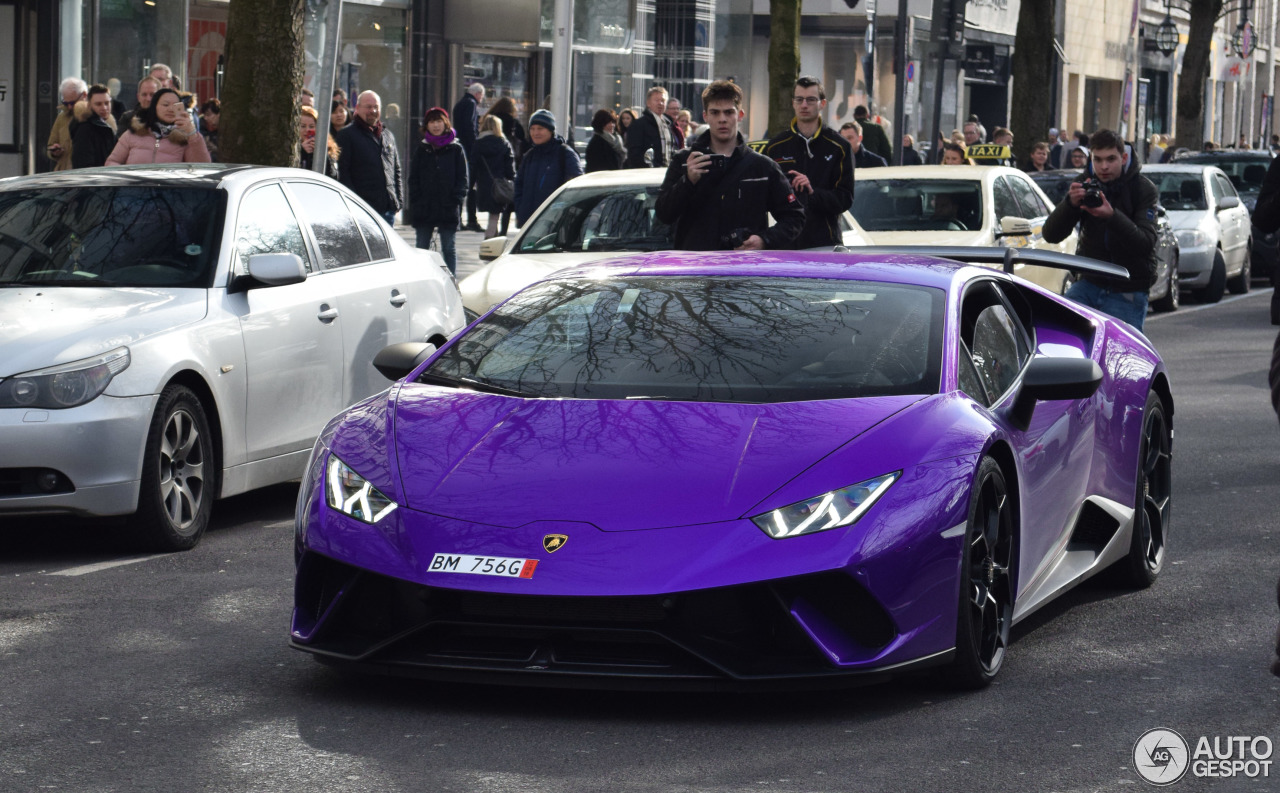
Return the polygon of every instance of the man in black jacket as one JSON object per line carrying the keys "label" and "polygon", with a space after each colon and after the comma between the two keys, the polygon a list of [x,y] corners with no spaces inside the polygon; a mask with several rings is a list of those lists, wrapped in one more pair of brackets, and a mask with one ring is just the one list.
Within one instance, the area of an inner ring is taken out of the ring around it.
{"label": "man in black jacket", "polygon": [[[665,88],[655,86],[649,89],[646,95],[646,108],[639,118],[628,127],[626,138],[627,156],[624,168],[667,167],[677,149],[674,128],[670,117],[665,114],[669,94]],[[651,162],[646,159],[646,154],[651,151]]]}
{"label": "man in black jacket", "polygon": [[800,76],[793,87],[793,105],[796,115],[789,130],[771,139],[761,153],[775,161],[791,180],[791,185],[805,211],[805,225],[793,244],[796,249],[841,245],[843,241],[839,220],[840,215],[852,207],[854,184],[853,156],[849,144],[840,134],[823,123],[822,114],[827,104],[824,88],[814,77]]}
{"label": "man in black jacket", "polygon": [[1156,275],[1156,208],[1158,193],[1154,185],[1140,173],[1140,165],[1128,150],[1123,139],[1112,130],[1099,130],[1088,141],[1092,159],[1089,166],[1070,186],[1067,194],[1045,222],[1042,234],[1046,242],[1055,243],[1065,239],[1076,225],[1081,224],[1077,254],[1124,266],[1130,275],[1124,279],[1085,275],[1068,289],[1066,297],[1123,320],[1141,331],[1148,305],[1147,292]]}
{"label": "man in black jacket", "polygon": [[401,163],[394,137],[380,122],[381,106],[380,97],[375,92],[365,91],[358,96],[353,121],[334,137],[341,149],[339,161],[339,180],[364,200],[390,224],[394,223],[395,216],[402,204],[402,180]]}
{"label": "man in black jacket", "polygon": [[[664,222],[675,226],[674,248],[684,250],[753,250],[790,248],[804,225],[804,213],[784,173],[773,160],[748,148],[738,126],[745,115],[741,108],[742,89],[729,80],[712,82],[701,94],[705,120],[710,129],[693,142],[691,149],[678,152],[669,166],[656,203],[656,215]],[[775,218],[776,225],[768,227],[769,214]]]}
{"label": "man in black jacket", "polygon": [[893,148],[885,130],[880,124],[874,122],[865,106],[857,105],[854,111],[854,120],[858,122],[863,139],[863,146],[882,159],[888,164],[893,162]]}
{"label": "man in black jacket", "polygon": [[[454,106],[451,118],[457,137],[467,159],[472,180],[476,178],[476,167],[472,160],[472,150],[478,137],[479,107],[485,96],[485,88],[481,82],[474,82],[467,86],[463,96]],[[473,184],[468,190],[465,204],[468,219],[463,228],[470,231],[483,231],[477,219],[477,194]]]}

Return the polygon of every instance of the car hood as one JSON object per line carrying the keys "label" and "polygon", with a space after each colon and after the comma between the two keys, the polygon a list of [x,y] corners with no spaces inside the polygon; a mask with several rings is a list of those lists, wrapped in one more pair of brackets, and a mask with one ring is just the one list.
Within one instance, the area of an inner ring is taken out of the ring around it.
{"label": "car hood", "polygon": [[490,262],[460,282],[459,289],[466,307],[478,312],[484,312],[526,286],[564,268],[597,260],[613,259],[628,252],[579,252],[531,254],[516,254],[506,253]]}
{"label": "car hood", "polygon": [[1171,228],[1176,231],[1200,228],[1203,223],[1210,218],[1210,213],[1206,210],[1182,210],[1178,211],[1168,211],[1167,216]]}
{"label": "car hood", "polygon": [[967,246],[992,244],[988,233],[979,229],[978,231],[893,231],[863,232],[872,245],[882,246],[915,245],[946,246]]}
{"label": "car hood", "polygon": [[201,319],[207,314],[207,291],[203,289],[53,287],[33,286],[0,288],[0,377],[83,359]]}
{"label": "car hood", "polygon": [[403,497],[410,508],[457,519],[514,529],[540,519],[588,523],[609,532],[705,523],[742,517],[763,499],[851,439],[922,398],[917,396],[762,404],[568,400],[527,400],[407,383],[401,387],[395,410],[395,448]]}

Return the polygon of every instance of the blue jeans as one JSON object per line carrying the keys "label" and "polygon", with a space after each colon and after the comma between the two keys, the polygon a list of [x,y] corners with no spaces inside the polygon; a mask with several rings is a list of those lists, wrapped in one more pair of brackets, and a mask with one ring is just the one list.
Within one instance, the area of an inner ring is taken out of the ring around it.
{"label": "blue jeans", "polygon": [[381,213],[381,215],[388,224],[389,225],[394,227],[395,223],[395,218],[397,213],[396,209],[391,211]]}
{"label": "blue jeans", "polygon": [[457,230],[455,226],[435,225],[426,225],[422,226],[415,226],[416,238],[416,248],[429,249],[433,231],[439,231],[441,246],[441,254],[451,274],[456,277],[457,260],[455,239]]}
{"label": "blue jeans", "polygon": [[1064,293],[1067,298],[1122,320],[1141,331],[1143,326],[1148,306],[1148,292],[1117,292],[1106,289],[1084,280],[1078,280]]}

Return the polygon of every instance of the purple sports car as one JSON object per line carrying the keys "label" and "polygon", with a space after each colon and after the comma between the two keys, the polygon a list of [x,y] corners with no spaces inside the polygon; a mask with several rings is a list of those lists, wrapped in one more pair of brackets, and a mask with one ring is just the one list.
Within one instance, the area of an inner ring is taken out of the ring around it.
{"label": "purple sports car", "polygon": [[[538,685],[725,687],[880,680],[889,674],[936,664],[955,687],[978,688],[993,679],[1006,655],[1011,625],[1105,567],[1135,587],[1150,586],[1163,566],[1171,503],[1172,396],[1164,363],[1142,333],[1003,272],[971,263],[996,254],[978,249],[937,249],[970,262],[872,249],[872,253],[663,253],[578,267],[533,284],[442,347],[398,345],[383,350],[375,366],[399,382],[332,419],[315,446],[300,493],[296,519],[297,574],[291,645],[331,664],[394,674]],[[1027,260],[1115,274],[1115,266],[1035,251]]]}

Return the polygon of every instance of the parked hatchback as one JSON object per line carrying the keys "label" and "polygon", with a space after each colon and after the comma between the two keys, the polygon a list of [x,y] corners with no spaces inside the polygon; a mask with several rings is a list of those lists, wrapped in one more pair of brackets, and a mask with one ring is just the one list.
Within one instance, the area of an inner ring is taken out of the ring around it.
{"label": "parked hatchback", "polygon": [[1228,288],[1233,294],[1249,291],[1251,274],[1251,223],[1249,214],[1230,180],[1222,170],[1212,165],[1172,163],[1174,164],[1145,166],[1141,172],[1154,183],[1159,192],[1159,202],[1167,211],[1179,244],[1179,285],[1182,290],[1192,292],[1205,302],[1218,302]]}
{"label": "parked hatchback", "polygon": [[[1223,150],[1196,153],[1178,157],[1176,164],[1205,164],[1217,166],[1225,173],[1237,191],[1243,204],[1252,215],[1266,174],[1274,158],[1272,152],[1264,150]],[[1280,261],[1280,234],[1264,232],[1251,224],[1251,273],[1253,277],[1269,277],[1274,280],[1277,274],[1277,265]]]}
{"label": "parked hatchback", "polygon": [[150,547],[175,550],[194,547],[208,524],[213,499],[300,477],[314,438],[332,414],[386,386],[370,362],[389,343],[411,341],[441,343],[464,326],[461,300],[437,255],[411,248],[356,196],[329,178],[298,169],[198,165],[103,168],[0,181],[0,516],[51,513],[103,516],[137,513],[131,523]]}

